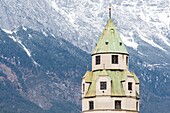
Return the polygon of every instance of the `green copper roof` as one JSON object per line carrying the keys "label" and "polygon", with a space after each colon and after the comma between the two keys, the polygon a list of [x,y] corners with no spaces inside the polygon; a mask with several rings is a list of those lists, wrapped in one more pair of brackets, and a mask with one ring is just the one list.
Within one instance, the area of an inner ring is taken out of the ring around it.
{"label": "green copper roof", "polygon": [[85,79],[86,80],[84,81],[89,83],[90,81],[90,86],[88,92],[87,92],[85,97],[91,97],[96,96],[96,84],[98,77],[104,74],[105,75],[109,77],[112,82],[111,87],[112,85],[111,90],[111,96],[125,96],[125,93],[123,89],[122,81],[125,81],[126,80],[128,76],[134,77],[136,83],[139,83],[139,81],[137,77],[134,73],[129,72],[128,70],[120,71],[102,70],[104,71],[100,71],[90,72],[91,71],[86,72],[85,77],[84,75]]}
{"label": "green copper roof", "polygon": [[89,71],[87,71],[84,77],[85,77],[85,81],[87,82],[91,82],[92,80],[93,75],[92,77],[92,75],[93,73]]}
{"label": "green copper roof", "polygon": [[107,52],[111,53],[109,52],[116,53],[121,53],[128,54],[128,50],[127,52],[126,48],[119,35],[114,24],[113,23],[112,19],[110,18],[108,21],[107,25],[106,25],[104,30],[94,50],[92,54],[103,53],[109,53]]}

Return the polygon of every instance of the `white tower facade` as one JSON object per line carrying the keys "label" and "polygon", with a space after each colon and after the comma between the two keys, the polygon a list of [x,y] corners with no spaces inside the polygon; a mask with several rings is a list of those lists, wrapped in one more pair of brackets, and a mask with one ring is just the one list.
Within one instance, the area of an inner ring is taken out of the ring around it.
{"label": "white tower facade", "polygon": [[131,73],[128,69],[128,64],[129,54],[126,49],[116,29],[110,15],[110,17],[104,30],[92,54],[92,71],[87,71],[83,77],[82,82],[82,113],[139,113],[139,80],[137,76],[132,72]]}

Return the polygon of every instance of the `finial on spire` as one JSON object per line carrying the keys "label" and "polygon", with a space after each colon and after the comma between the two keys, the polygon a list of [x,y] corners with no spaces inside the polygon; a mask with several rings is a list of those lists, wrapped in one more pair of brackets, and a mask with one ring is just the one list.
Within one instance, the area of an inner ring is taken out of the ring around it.
{"label": "finial on spire", "polygon": [[110,3],[109,10],[109,18],[111,18],[111,5]]}

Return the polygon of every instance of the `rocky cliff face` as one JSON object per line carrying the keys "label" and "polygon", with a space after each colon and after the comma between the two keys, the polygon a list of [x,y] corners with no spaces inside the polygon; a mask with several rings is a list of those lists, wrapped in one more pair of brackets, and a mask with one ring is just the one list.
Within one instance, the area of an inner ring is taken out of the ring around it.
{"label": "rocky cliff face", "polygon": [[[9,96],[12,95],[17,101],[18,97],[12,94],[15,93],[21,98],[28,103],[32,102],[41,108],[36,107],[37,113],[39,109],[40,110],[46,110],[51,112],[55,112],[52,110],[58,110],[64,112],[64,108],[70,107],[70,109],[66,109],[65,113],[66,112],[77,112],[81,109],[79,105],[81,100],[80,96],[81,84],[80,86],[81,76],[85,73],[85,69],[88,62],[90,62],[90,58],[87,53],[86,53],[72,45],[68,42],[62,39],[53,37],[52,35],[43,33],[29,29],[24,27],[20,27],[17,31],[12,32],[9,34],[1,30],[0,35],[0,43],[1,48],[0,57],[1,62],[0,65],[0,82],[9,85],[14,89],[9,92]],[[8,99],[8,93],[4,92],[3,87],[7,88],[4,84],[0,90],[4,93],[2,95]],[[2,100],[2,105],[7,108],[7,103]],[[20,101],[13,103],[14,107]],[[18,112],[24,111],[21,106],[20,111]],[[32,110],[26,109],[30,112]]]}

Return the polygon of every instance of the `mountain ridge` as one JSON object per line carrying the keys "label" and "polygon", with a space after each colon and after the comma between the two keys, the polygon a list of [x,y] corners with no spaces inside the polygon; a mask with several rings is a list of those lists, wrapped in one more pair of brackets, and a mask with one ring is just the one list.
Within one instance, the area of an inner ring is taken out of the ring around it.
{"label": "mountain ridge", "polygon": [[[16,90],[21,91],[19,95],[27,99],[41,108],[46,109],[52,108],[51,112],[55,112],[57,109],[64,113],[65,108],[59,108],[52,104],[55,103],[58,105],[65,100],[67,102],[62,104],[67,106],[73,110],[67,112],[80,112],[81,107],[80,103],[81,79],[87,69],[87,65],[91,67],[90,62],[91,62],[89,54],[97,41],[106,22],[107,22],[109,2],[100,0],[101,1],[91,0],[79,1],[72,0],[68,1],[54,0],[28,0],[24,1],[12,0],[1,0],[0,6],[0,27],[2,28],[0,36],[1,40],[0,61],[1,59],[0,72],[0,77],[4,82],[4,79],[15,84]],[[154,113],[167,112],[169,109],[165,104],[164,109],[160,109],[154,110],[155,106],[161,106],[163,101],[167,105],[170,96],[168,87],[170,84],[170,76],[169,69],[170,61],[168,60],[170,56],[169,38],[169,19],[168,15],[169,9],[169,1],[151,1],[153,0],[145,1],[135,0],[126,2],[123,0],[119,1],[112,1],[113,7],[113,20],[123,41],[126,45],[130,54],[130,69],[136,73],[140,79],[141,83],[141,112],[146,113]],[[65,95],[61,93],[65,91]]]}
{"label": "mountain ridge", "polygon": [[[80,102],[79,98],[80,93],[76,93],[81,90],[79,84],[81,80],[80,75],[85,74],[84,68],[86,68],[86,64],[89,60],[89,57],[84,58],[88,54],[77,48],[68,42],[61,39],[55,39],[52,35],[46,36],[43,33],[27,28],[27,30],[23,29],[23,27],[19,27],[17,31],[10,34],[5,33],[3,30],[0,30],[0,47],[1,45],[0,54],[0,73],[0,83],[11,84],[14,88],[14,90],[19,97],[13,95],[15,99],[22,98],[28,101],[28,103],[33,103],[37,105],[36,112],[40,111],[48,113],[48,112],[52,113],[57,110],[61,112],[78,112],[80,108],[79,104]],[[4,91],[2,86],[0,89],[4,97],[7,98],[8,96],[7,92]],[[17,108],[19,111],[18,112],[24,111],[23,106]],[[2,101],[0,104],[7,104],[6,101]],[[5,108],[9,108],[5,105],[2,110],[6,111]],[[31,109],[25,109],[32,113]],[[29,50],[29,54],[25,51],[25,50]],[[69,107],[70,109],[66,109],[63,107]],[[14,93],[12,89],[11,91],[12,95]],[[10,108],[9,111],[15,110]],[[80,62],[80,64],[76,64],[76,62]],[[32,37],[30,40],[30,35]],[[13,35],[13,39],[11,38]],[[74,100],[71,99],[74,98]]]}

